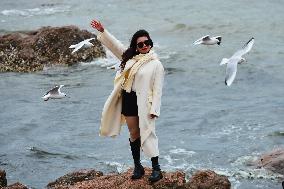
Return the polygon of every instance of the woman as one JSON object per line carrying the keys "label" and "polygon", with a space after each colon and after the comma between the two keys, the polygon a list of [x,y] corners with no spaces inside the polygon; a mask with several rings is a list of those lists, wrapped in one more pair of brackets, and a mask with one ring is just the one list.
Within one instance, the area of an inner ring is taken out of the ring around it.
{"label": "woman", "polygon": [[126,123],[128,127],[130,135],[130,145],[134,162],[134,170],[131,179],[139,179],[145,174],[144,169],[140,162],[140,146],[147,157],[151,158],[152,164],[152,172],[149,178],[149,182],[154,182],[159,180],[163,177],[161,171],[158,161],[159,152],[158,147],[158,139],[155,133],[155,120],[160,114],[160,109],[162,92],[162,88],[164,76],[164,68],[154,51],[152,50],[153,44],[148,32],[144,30],[138,30],[133,36],[129,48],[126,49],[120,42],[105,29],[101,23],[96,20],[92,20],[91,26],[99,31],[97,38],[104,45],[121,61],[120,68],[116,75],[114,82],[114,88],[111,94],[108,98],[104,106],[102,114],[100,132],[100,136],[115,136],[119,134],[122,124]]}

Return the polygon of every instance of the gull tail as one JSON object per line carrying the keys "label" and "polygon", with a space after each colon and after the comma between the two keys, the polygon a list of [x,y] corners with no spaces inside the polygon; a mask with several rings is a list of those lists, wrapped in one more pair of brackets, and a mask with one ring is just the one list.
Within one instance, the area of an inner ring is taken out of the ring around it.
{"label": "gull tail", "polygon": [[48,101],[49,99],[49,97],[44,97],[46,96],[42,97],[43,100],[44,98],[44,101]]}
{"label": "gull tail", "polygon": [[222,37],[217,37],[216,39],[218,40],[217,44],[220,45],[221,43],[221,41]]}
{"label": "gull tail", "polygon": [[228,85],[228,84],[226,80],[225,81],[225,85],[229,86]]}

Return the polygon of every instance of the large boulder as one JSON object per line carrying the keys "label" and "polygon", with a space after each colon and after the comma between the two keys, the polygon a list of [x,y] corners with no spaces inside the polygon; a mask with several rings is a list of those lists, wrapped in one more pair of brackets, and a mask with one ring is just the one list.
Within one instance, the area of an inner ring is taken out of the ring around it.
{"label": "large boulder", "polygon": [[59,188],[63,186],[66,187],[74,185],[79,182],[85,181],[87,180],[91,180],[104,175],[103,174],[103,173],[99,171],[94,170],[90,170],[85,169],[77,171],[76,172],[70,173],[61,177],[57,179],[53,182],[50,182],[47,186],[47,188]]}
{"label": "large boulder", "polygon": [[258,161],[257,164],[259,168],[264,168],[276,173],[278,173],[284,175],[284,149],[280,148],[282,149],[276,149],[270,152],[268,152],[262,155],[261,156]]}
{"label": "large boulder", "polygon": [[7,183],[6,174],[5,170],[0,170],[0,188],[3,187],[7,186]]}
{"label": "large boulder", "polygon": [[190,189],[229,189],[231,188],[231,184],[227,177],[225,176],[216,174],[214,171],[209,170],[206,170],[202,171],[198,171],[191,177],[189,182],[188,184]]}
{"label": "large boulder", "polygon": [[6,187],[1,188],[0,186],[0,188],[3,189],[30,189],[28,187],[18,182],[13,184],[12,184]]}
{"label": "large boulder", "polygon": [[128,169],[125,173],[117,174],[112,174],[104,175],[100,172],[93,170],[83,170],[69,174],[65,176],[61,177],[54,182],[49,183],[47,186],[48,189],[86,189],[90,188],[103,189],[120,189],[124,188],[131,189],[211,189],[215,188],[222,189],[230,189],[230,183],[228,179],[224,176],[218,175],[212,171],[200,171],[192,177],[191,181],[186,183],[185,177],[185,173],[180,171],[170,172],[163,172],[163,179],[155,183],[150,183],[148,179],[151,173],[151,168],[145,168],[145,176],[138,180],[131,180],[130,178],[134,169]]}
{"label": "large boulder", "polygon": [[75,44],[87,38],[96,37],[95,35],[85,30],[81,30],[75,26],[64,26],[62,27],[42,27],[36,31],[22,32],[16,32],[0,36],[0,72],[6,72],[10,71],[15,72],[29,72],[42,70],[45,65],[62,64],[71,65],[80,62],[86,62],[98,57],[105,57],[105,52],[100,42],[97,40],[90,41],[94,44],[94,47],[86,49],[82,49],[71,55],[72,49],[68,49],[70,45]]}

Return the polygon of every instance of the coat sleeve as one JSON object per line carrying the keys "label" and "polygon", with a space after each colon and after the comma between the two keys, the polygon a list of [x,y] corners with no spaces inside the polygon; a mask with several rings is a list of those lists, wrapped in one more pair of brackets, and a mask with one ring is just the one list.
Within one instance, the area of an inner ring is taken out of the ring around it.
{"label": "coat sleeve", "polygon": [[104,32],[100,32],[97,36],[97,39],[105,46],[120,60],[122,60],[122,55],[123,53],[126,49],[122,43],[118,40],[111,34],[105,29]]}
{"label": "coat sleeve", "polygon": [[163,65],[159,62],[157,66],[154,74],[153,91],[152,104],[150,112],[150,114],[155,114],[153,115],[159,116],[160,114],[161,99],[162,95],[162,91],[164,79],[165,72],[164,74],[164,69]]}

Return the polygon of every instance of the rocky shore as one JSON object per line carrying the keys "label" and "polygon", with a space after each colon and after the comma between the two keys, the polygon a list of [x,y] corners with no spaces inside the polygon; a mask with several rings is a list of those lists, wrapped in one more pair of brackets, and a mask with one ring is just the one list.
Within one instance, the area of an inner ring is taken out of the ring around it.
{"label": "rocky shore", "polygon": [[43,27],[35,31],[21,32],[14,32],[0,36],[0,72],[33,72],[42,70],[44,66],[53,65],[71,65],[80,62],[87,62],[99,57],[104,57],[105,53],[104,49],[98,40],[93,40],[92,42],[94,46],[90,48],[79,51],[71,55],[72,49],[68,49],[70,45],[75,44],[85,39],[97,36],[85,30],[81,30],[75,26],[64,26],[62,27]]}
{"label": "rocky shore", "polygon": [[[181,171],[169,172],[163,172],[164,178],[157,182],[152,184],[148,182],[148,178],[151,173],[151,169],[146,167],[145,172],[145,176],[141,179],[133,181],[130,178],[134,169],[128,169],[125,173],[117,174],[109,174],[105,175],[101,172],[93,169],[87,170],[80,170],[63,176],[50,183],[45,187],[48,189],[214,189],[231,189],[231,184],[226,176],[216,174],[215,172],[210,170],[198,171],[192,176],[188,182],[186,182],[185,173]],[[7,186],[6,174],[5,171],[0,171],[0,189],[28,189],[28,187],[20,183],[17,183]]]}
{"label": "rocky shore", "polygon": [[[211,170],[201,170],[196,172],[186,182],[186,176],[183,171],[167,172],[163,172],[163,179],[155,183],[149,183],[148,178],[151,173],[151,168],[145,168],[145,176],[138,180],[133,181],[130,178],[134,169],[132,168],[123,173],[117,174],[107,174],[105,175],[100,171],[93,169],[89,169],[79,170],[65,175],[48,184],[45,188],[50,189],[231,189],[231,184],[226,176],[220,175]],[[256,169],[260,168],[264,168],[270,171],[284,175],[284,149],[277,149],[261,155],[255,164],[254,163]],[[15,183],[7,186],[6,172],[4,170],[0,170],[0,189],[27,189],[30,188],[20,183]]]}

